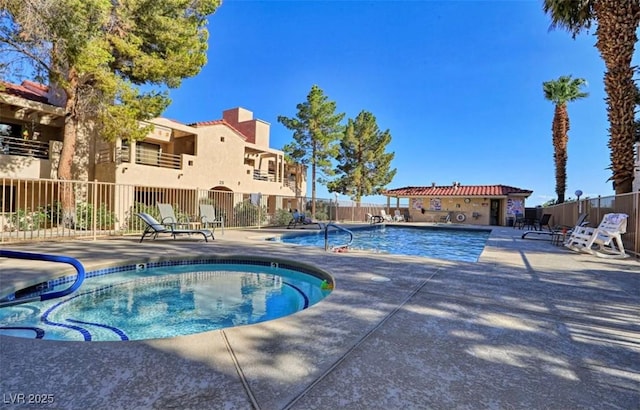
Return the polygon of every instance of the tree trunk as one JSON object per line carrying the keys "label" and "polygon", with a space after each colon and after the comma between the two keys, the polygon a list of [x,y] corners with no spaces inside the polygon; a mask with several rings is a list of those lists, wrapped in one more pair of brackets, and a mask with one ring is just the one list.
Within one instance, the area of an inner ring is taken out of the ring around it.
{"label": "tree trunk", "polygon": [[633,81],[634,72],[631,65],[635,44],[637,40],[636,31],[640,22],[640,2],[636,0],[599,0],[594,3],[594,10],[597,17],[598,25],[596,32],[597,40],[596,45],[606,65],[604,81],[608,114],[610,139],[608,144],[610,151],[612,178],[616,195],[631,192],[634,175],[635,99],[635,85]]}
{"label": "tree trunk", "polygon": [[72,167],[76,144],[78,123],[77,114],[75,109],[77,96],[76,92],[78,81],[75,71],[69,73],[69,84],[65,89],[67,98],[65,105],[65,120],[63,144],[57,172],[58,179],[62,181],[61,186],[62,221],[65,226],[72,228],[75,226],[75,195],[72,182],[63,182],[72,180]]}
{"label": "tree trunk", "polygon": [[311,217],[315,219],[316,203],[316,165],[314,162],[312,165],[312,195],[311,202],[312,200]]}
{"label": "tree trunk", "polygon": [[569,126],[569,120],[566,107],[566,104],[558,104],[555,108],[552,131],[553,139],[554,155],[555,171],[556,185],[557,203],[561,203],[565,202],[566,184],[567,146]]}

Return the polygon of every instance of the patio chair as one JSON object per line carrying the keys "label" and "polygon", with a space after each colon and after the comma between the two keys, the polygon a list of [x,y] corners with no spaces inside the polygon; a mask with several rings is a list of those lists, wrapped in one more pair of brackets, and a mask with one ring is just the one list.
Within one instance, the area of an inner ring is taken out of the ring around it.
{"label": "patio chair", "polygon": [[526,228],[529,230],[535,230],[537,222],[538,222],[537,213],[538,212],[536,208],[525,208],[524,214],[518,213],[516,214],[514,224],[514,228],[522,229]]}
{"label": "patio chair", "polygon": [[190,223],[189,219],[185,215],[180,221],[176,216],[172,205],[167,203],[156,203],[160,214],[161,221],[160,222],[165,225],[170,226],[175,229],[182,226],[183,227],[189,228]]}
{"label": "patio chair", "polygon": [[324,229],[324,224],[320,222],[314,221],[307,217],[306,217],[304,213],[300,213],[297,209],[293,212],[292,218],[286,229],[295,228],[299,225],[317,225],[319,229]]}
{"label": "patio chair", "polygon": [[396,209],[394,212],[393,220],[396,222],[403,222],[405,221],[404,217],[401,213],[400,210]]}
{"label": "patio chair", "polygon": [[389,215],[388,215],[384,209],[381,209],[380,211],[380,215],[383,220],[383,221],[392,222],[393,222],[393,218]]}
{"label": "patio chair", "polygon": [[214,206],[210,204],[200,204],[199,208],[200,212],[200,216],[201,226],[207,230],[211,226],[211,231],[215,233],[215,227],[219,225],[221,228],[222,233],[224,236],[224,218],[222,217],[216,218],[216,215]]}
{"label": "patio chair", "polygon": [[[547,231],[541,230],[530,230],[523,233],[521,237],[523,239],[533,239],[526,236],[532,235],[536,235],[536,239],[540,237],[537,235],[543,235],[542,239],[548,239],[554,241],[558,239],[562,236],[570,235],[576,228],[585,226],[588,222],[586,220],[588,215],[587,213],[583,213],[579,215],[579,216],[574,227],[569,226],[565,225],[559,225]],[[548,227],[548,221],[547,224]]]}
{"label": "patio chair", "polygon": [[524,216],[524,214],[516,212],[514,218],[513,228],[516,229],[516,228],[520,229],[524,228],[526,220]]}
{"label": "patio chair", "polygon": [[145,237],[150,236],[154,241],[158,235],[166,233],[171,235],[175,239],[177,235],[186,234],[202,234],[206,242],[208,242],[208,238],[215,239],[212,232],[210,230],[202,229],[179,229],[175,228],[171,225],[165,225],[159,222],[149,214],[144,213],[135,214],[142,219],[145,223],[147,225],[143,233],[139,242],[143,241]]}
{"label": "patio chair", "polygon": [[566,247],[575,251],[589,253],[602,258],[625,258],[630,257],[625,251],[621,236],[622,234],[626,233],[628,215],[621,213],[609,213],[604,215],[603,219],[597,228],[584,227],[576,228],[572,234],[565,243]]}

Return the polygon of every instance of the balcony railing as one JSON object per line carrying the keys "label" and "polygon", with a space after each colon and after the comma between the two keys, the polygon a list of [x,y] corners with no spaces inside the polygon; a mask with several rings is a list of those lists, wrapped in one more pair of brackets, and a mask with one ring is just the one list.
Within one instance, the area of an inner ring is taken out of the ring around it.
{"label": "balcony railing", "polygon": [[253,179],[262,181],[275,182],[276,178],[275,174],[273,174],[269,172],[263,171],[256,169],[254,169],[253,174]]}
{"label": "balcony railing", "polygon": [[[136,164],[153,166],[174,169],[181,169],[182,164],[181,155],[177,155],[157,152],[142,149],[136,145],[136,153],[135,162]],[[116,151],[116,162],[129,162],[130,154],[130,146],[123,146]]]}
{"label": "balcony railing", "polygon": [[5,136],[0,136],[0,154],[33,157],[41,159],[49,159],[49,143],[45,142]]}

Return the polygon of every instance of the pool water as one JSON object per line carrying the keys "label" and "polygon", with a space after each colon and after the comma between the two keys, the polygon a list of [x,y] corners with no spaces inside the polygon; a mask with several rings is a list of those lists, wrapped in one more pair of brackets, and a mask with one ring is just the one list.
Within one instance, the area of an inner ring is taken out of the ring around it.
{"label": "pool water", "polygon": [[318,302],[331,291],[321,289],[322,280],[316,276],[292,270],[272,266],[205,264],[196,264],[142,269],[93,277],[85,280],[80,289],[68,297],[49,301],[24,304],[0,309],[0,334],[19,337],[65,340],[105,341],[110,340],[136,340],[171,337],[267,321],[293,314]]}
{"label": "pool water", "polygon": [[[379,225],[371,227],[353,229],[353,241],[349,248],[375,252],[402,255],[419,256],[458,261],[476,262],[483,250],[491,230],[452,229],[431,227],[404,227]],[[324,247],[324,231],[316,231],[310,234],[303,234],[287,235],[277,239],[282,242],[307,246]],[[349,240],[349,236],[346,232],[339,230],[330,230],[328,237],[330,247],[345,245]]]}

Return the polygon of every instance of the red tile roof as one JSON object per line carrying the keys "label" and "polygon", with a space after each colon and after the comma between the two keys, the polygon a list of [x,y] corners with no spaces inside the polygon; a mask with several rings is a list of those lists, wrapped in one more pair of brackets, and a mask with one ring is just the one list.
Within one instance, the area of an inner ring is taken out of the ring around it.
{"label": "red tile roof", "polygon": [[527,196],[531,195],[533,191],[502,185],[473,185],[467,186],[461,185],[455,186],[438,186],[416,187],[406,187],[388,190],[383,193],[383,195],[393,197],[408,197],[431,196],[440,196],[444,197],[451,196],[480,196],[485,197],[506,196],[510,194],[519,194]]}
{"label": "red tile roof", "polygon": [[30,81],[23,81],[22,85],[13,84],[8,82],[0,81],[1,84],[0,89],[4,93],[13,95],[33,101],[44,103],[48,103],[47,92],[49,87]]}

